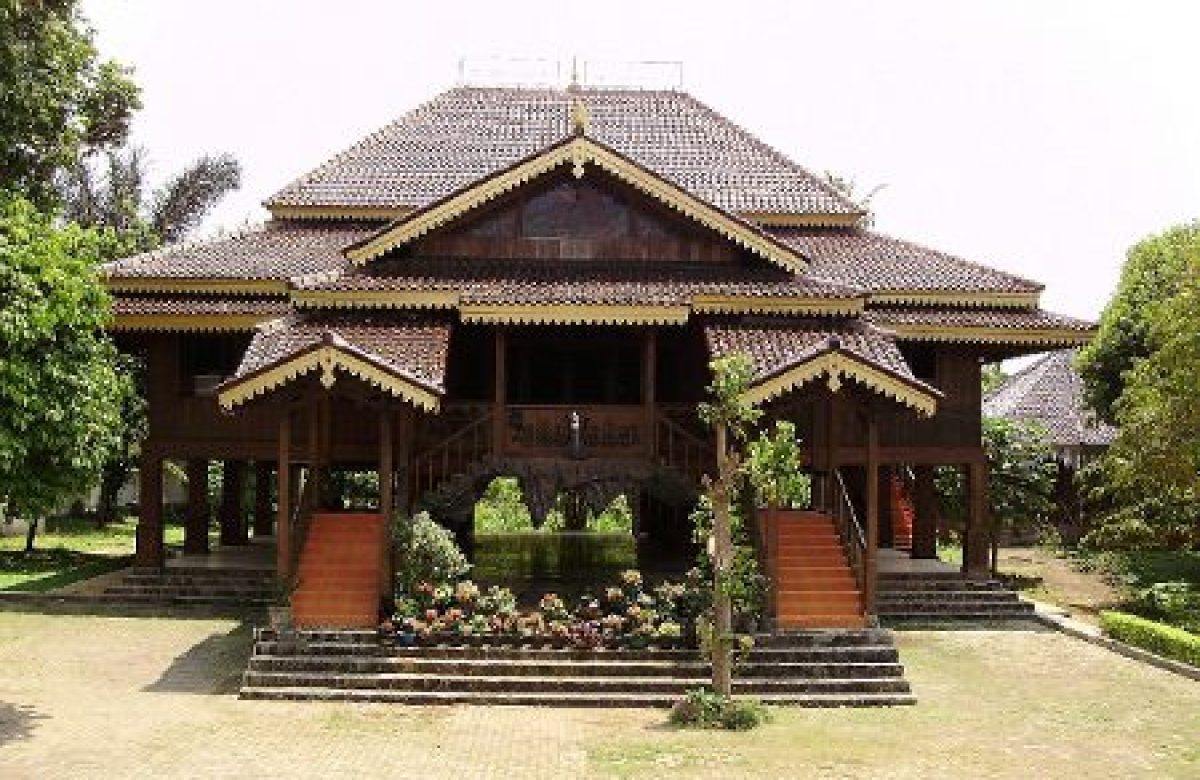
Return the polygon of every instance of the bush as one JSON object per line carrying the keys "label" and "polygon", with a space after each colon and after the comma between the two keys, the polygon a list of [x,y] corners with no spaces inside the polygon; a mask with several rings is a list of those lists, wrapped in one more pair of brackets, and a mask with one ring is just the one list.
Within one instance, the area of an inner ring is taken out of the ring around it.
{"label": "bush", "polygon": [[1105,634],[1119,640],[1151,652],[1192,665],[1200,666],[1200,637],[1190,632],[1124,613],[1114,612],[1102,612],[1100,616],[1101,627]]}
{"label": "bush", "polygon": [[401,517],[394,523],[394,547],[397,559],[396,582],[402,595],[411,595],[419,583],[438,585],[451,583],[466,575],[470,568],[469,562],[456,543],[452,533],[432,520],[427,513],[422,512],[410,519]]}
{"label": "bush", "polygon": [[672,707],[669,717],[671,723],[678,726],[691,728],[714,729],[718,728],[742,731],[752,729],[770,720],[770,714],[765,705],[755,700],[746,700],[723,696],[707,689],[699,688],[690,691]]}

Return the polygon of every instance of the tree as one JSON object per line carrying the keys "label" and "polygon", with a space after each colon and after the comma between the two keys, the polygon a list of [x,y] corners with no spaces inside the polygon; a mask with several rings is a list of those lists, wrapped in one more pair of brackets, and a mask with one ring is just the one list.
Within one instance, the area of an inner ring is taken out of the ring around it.
{"label": "tree", "polygon": [[753,376],[753,365],[745,355],[736,354],[711,362],[713,381],[707,389],[711,401],[699,405],[700,418],[715,431],[717,467],[715,478],[705,477],[704,489],[712,511],[711,555],[713,566],[713,629],[711,666],[714,692],[729,697],[732,691],[732,653],[733,649],[732,602],[734,555],[731,520],[741,473],[739,457],[729,446],[730,437],[736,442],[745,442],[748,430],[761,416],[761,412],[743,398]]}
{"label": "tree", "polygon": [[1153,353],[1157,346],[1152,329],[1158,309],[1176,293],[1185,277],[1188,259],[1200,250],[1200,220],[1170,229],[1159,235],[1148,237],[1131,248],[1116,292],[1102,314],[1096,338],[1080,352],[1079,365],[1088,403],[1101,419],[1111,424],[1117,424],[1117,404],[1126,386],[1126,379],[1138,363]]}
{"label": "tree", "polygon": [[14,195],[0,197],[0,353],[5,357],[0,362],[0,491],[13,513],[25,516],[31,525],[26,548],[31,551],[38,521],[64,500],[94,485],[106,458],[119,447],[121,401],[130,391],[130,378],[119,371],[116,350],[102,332],[111,313],[108,297],[97,277],[94,264],[113,237],[103,231],[87,230],[71,225],[59,229],[29,201]]}
{"label": "tree", "polygon": [[89,152],[119,145],[128,137],[130,117],[140,106],[139,90],[129,77],[129,70],[115,61],[101,61],[93,41],[93,34],[79,14],[77,0],[0,0],[0,171],[4,172],[5,186],[23,195],[44,209],[55,205],[54,175]]}
{"label": "tree", "polygon": [[[139,147],[112,149],[91,158],[81,159],[57,177],[56,185],[65,218],[86,227],[108,228],[104,233],[113,237],[97,260],[103,262],[148,250],[164,242],[177,241],[200,222],[223,197],[240,185],[240,165],[229,155],[203,156],[154,191],[148,194],[145,155]],[[118,492],[128,479],[136,459],[138,446],[146,431],[145,404],[140,395],[135,393],[123,401],[121,444],[103,470],[96,522],[102,526],[115,518]],[[140,375],[141,365],[124,355],[121,368],[133,376]]]}

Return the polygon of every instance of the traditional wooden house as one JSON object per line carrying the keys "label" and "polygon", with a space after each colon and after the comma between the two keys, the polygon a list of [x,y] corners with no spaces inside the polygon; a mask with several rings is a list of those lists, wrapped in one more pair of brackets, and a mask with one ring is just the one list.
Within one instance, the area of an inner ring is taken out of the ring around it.
{"label": "traditional wooden house", "polygon": [[[119,343],[146,358],[150,427],[142,452],[137,564],[152,569],[163,566],[162,463],[177,458],[199,477],[211,461],[224,462],[223,545],[246,541],[237,508],[247,462],[253,462],[259,497],[254,532],[275,535],[279,574],[313,566],[296,597],[297,616],[311,623],[367,623],[389,574],[380,522],[367,516],[327,514],[332,499],[317,476],[332,466],[379,470],[379,507],[409,506],[434,493],[453,506],[456,492],[472,499],[494,473],[516,473],[536,497],[540,484],[606,481],[639,498],[641,531],[649,536],[678,534],[685,515],[670,511],[650,486],[667,477],[694,484],[711,465],[713,445],[695,419],[713,358],[744,352],[754,365],[752,396],[772,415],[796,421],[814,477],[817,513],[763,531],[764,557],[776,580],[775,614],[780,626],[861,625],[874,608],[877,550],[892,543],[886,502],[879,498],[891,467],[912,469],[916,507],[911,556],[934,557],[933,468],[953,465],[967,472],[970,498],[965,571],[985,575],[988,559],[985,464],[980,442],[980,363],[1085,342],[1091,325],[1039,309],[1039,284],[868,229],[861,208],[801,167],[683,91],[461,87],[441,94],[299,178],[266,201],[271,220],[236,234],[132,257],[105,266]],[[853,569],[853,578],[822,580],[808,593],[780,586],[784,572],[835,564]],[[208,514],[203,491],[193,490],[184,550],[206,552]],[[806,558],[802,521],[836,529],[840,550]],[[372,575],[354,584],[337,574],[366,567]],[[268,499],[274,473],[279,501]]]}

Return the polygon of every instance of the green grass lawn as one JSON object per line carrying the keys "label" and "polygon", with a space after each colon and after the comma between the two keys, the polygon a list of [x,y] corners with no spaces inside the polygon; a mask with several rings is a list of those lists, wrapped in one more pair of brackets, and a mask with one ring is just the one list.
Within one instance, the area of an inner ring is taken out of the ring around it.
{"label": "green grass lawn", "polygon": [[[45,592],[125,566],[133,552],[136,522],[132,516],[98,529],[91,518],[55,518],[38,530],[33,554],[24,553],[25,537],[23,533],[0,537],[0,590]],[[182,544],[182,526],[168,524],[165,533],[167,544]]]}

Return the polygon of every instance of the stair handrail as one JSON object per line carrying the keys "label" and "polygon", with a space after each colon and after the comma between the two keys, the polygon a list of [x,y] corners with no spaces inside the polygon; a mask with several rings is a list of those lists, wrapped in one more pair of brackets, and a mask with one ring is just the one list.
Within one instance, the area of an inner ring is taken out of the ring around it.
{"label": "stair handrail", "polygon": [[[682,471],[685,475],[698,478],[715,457],[715,447],[660,411],[655,417],[656,430],[654,435],[655,449],[655,460],[661,465]],[[677,449],[675,445],[677,438],[680,442],[682,459],[676,457]]]}
{"label": "stair handrail", "polygon": [[[479,417],[469,422],[435,445],[414,456],[412,482],[414,490],[418,493],[433,490],[452,474],[451,454],[453,449],[456,458],[454,465],[461,466],[481,460],[493,450],[492,427],[493,414],[490,410]],[[423,474],[425,484],[421,486]]]}
{"label": "stair handrail", "polygon": [[289,538],[290,547],[289,554],[289,569],[292,579],[296,581],[301,554],[305,545],[313,514],[313,493],[314,483],[309,468],[304,468],[298,475],[300,487],[296,505],[289,520],[291,527]]}
{"label": "stair handrail", "polygon": [[831,515],[834,520],[843,546],[855,575],[856,582],[860,590],[865,588],[865,578],[866,536],[856,512],[840,468],[834,468],[832,474],[837,487],[832,498]]}

